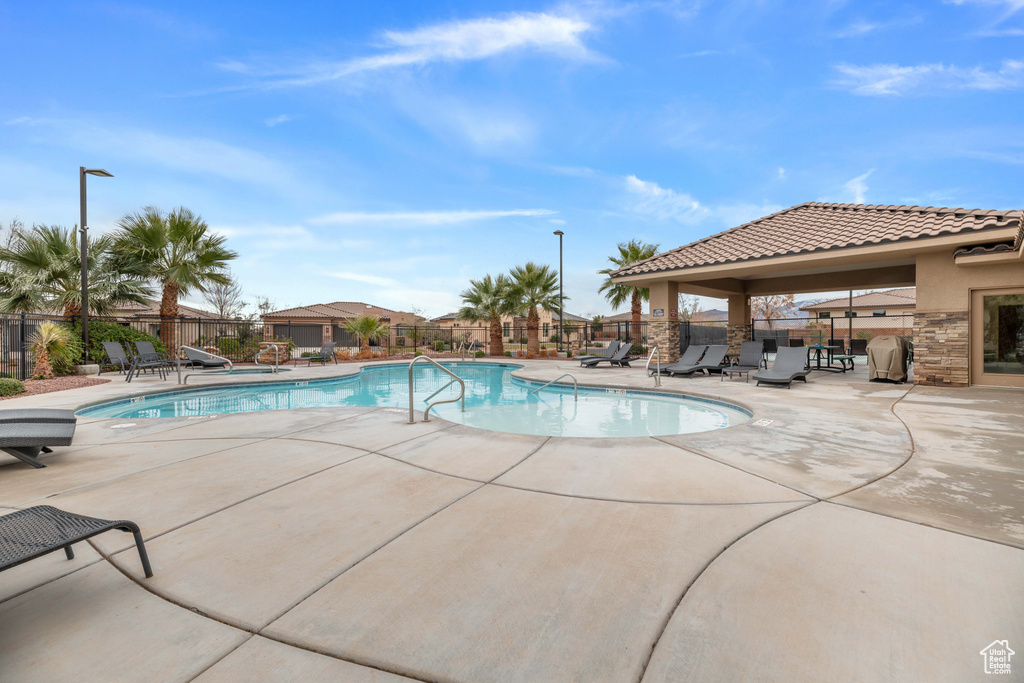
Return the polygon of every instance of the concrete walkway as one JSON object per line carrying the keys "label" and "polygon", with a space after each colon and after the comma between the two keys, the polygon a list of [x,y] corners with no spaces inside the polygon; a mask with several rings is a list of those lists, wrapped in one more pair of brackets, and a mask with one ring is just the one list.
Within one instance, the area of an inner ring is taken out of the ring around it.
{"label": "concrete walkway", "polygon": [[[813,373],[808,384],[787,390],[713,378],[666,379],[662,388],[734,400],[756,413],[747,424],[704,434],[632,439],[578,439],[499,434],[437,420],[413,425],[391,408],[322,408],[207,417],[118,420],[81,419],[73,446],[44,457],[48,467],[37,471],[7,458],[0,462],[0,515],[40,502],[99,517],[134,519],[143,529],[156,576],[145,580],[129,535],[112,532],[80,545],[72,562],[59,552],[0,574],[0,679],[16,681],[265,681],[614,681],[853,680],[960,681],[985,679],[981,650],[996,639],[1024,651],[1024,392],[988,389],[941,390],[869,384],[861,367],[852,375]],[[149,378],[9,401],[0,407],[76,407],[102,399],[176,387]],[[521,375],[544,380],[572,370],[584,384],[652,388],[640,369],[583,370],[563,362],[522,362]],[[295,370],[276,379],[299,380],[359,371],[350,365]],[[193,380],[196,385],[274,380],[267,376]],[[1009,678],[1024,681],[1023,653]]]}

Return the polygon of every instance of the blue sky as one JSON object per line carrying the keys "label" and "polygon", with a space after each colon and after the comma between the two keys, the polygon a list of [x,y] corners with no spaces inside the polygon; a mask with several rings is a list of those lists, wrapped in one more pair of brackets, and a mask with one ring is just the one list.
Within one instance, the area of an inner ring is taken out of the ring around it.
{"label": "blue sky", "polygon": [[435,315],[455,309],[467,281],[532,259],[558,266],[557,228],[564,230],[567,310],[584,314],[607,313],[596,274],[619,241],[637,238],[671,248],[805,200],[1020,209],[1024,161],[1024,0],[962,0],[912,3],[725,1],[716,2],[446,3],[98,2],[0,2],[0,221],[70,225],[78,222],[77,166],[104,167],[117,177],[89,180],[90,227],[108,231],[120,215],[151,204],[166,209],[182,204],[200,213],[240,254],[234,269],[249,296],[268,295],[280,306],[355,299]]}

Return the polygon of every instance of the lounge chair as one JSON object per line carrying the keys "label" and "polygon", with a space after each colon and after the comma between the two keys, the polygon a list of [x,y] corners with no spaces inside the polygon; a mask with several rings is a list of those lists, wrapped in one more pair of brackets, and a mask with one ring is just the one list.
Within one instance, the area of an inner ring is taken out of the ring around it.
{"label": "lounge chair", "polygon": [[73,411],[52,409],[15,409],[0,411],[0,450],[36,468],[46,467],[36,457],[41,453],[50,453],[50,446],[70,446],[73,440],[76,424],[76,418]]}
{"label": "lounge chair", "polygon": [[614,366],[621,366],[630,367],[630,361],[634,359],[627,357],[632,348],[632,344],[627,342],[621,345],[610,358],[595,358],[581,362],[581,367],[596,367],[603,362],[608,362]]}
{"label": "lounge chair", "polygon": [[778,347],[778,340],[773,337],[769,337],[762,340],[763,345],[762,366],[767,369],[768,365],[768,355],[777,353]]}
{"label": "lounge chair", "polygon": [[611,340],[602,355],[587,355],[575,357],[582,363],[583,361],[595,359],[610,360],[618,348],[620,343],[616,340]]}
{"label": "lounge chair", "polygon": [[321,362],[325,364],[330,360],[334,360],[335,364],[337,364],[337,360],[334,354],[335,342],[328,342],[323,344],[321,350],[315,355],[308,357],[307,367],[313,362]]}
{"label": "lounge chair", "polygon": [[689,366],[698,364],[701,358],[708,350],[709,346],[704,344],[690,344],[683,353],[679,360],[672,364],[658,366],[658,373],[670,372],[670,368],[674,366]]}
{"label": "lounge chair", "polygon": [[134,342],[138,358],[147,363],[161,362],[167,367],[174,367],[175,363],[168,354],[159,352],[155,348],[152,342],[139,340]]}
{"label": "lounge chair", "polygon": [[[131,364],[131,360],[120,343],[110,341],[101,343],[107,356],[107,363],[104,365],[118,366],[122,374],[126,371]],[[99,374],[102,374],[103,364],[101,362]]]}
{"label": "lounge chair", "polygon": [[759,341],[744,341],[741,345],[740,355],[737,364],[722,368],[722,382],[727,374],[745,374],[747,383],[749,380],[749,372],[760,370],[763,353],[763,342]]}
{"label": "lounge chair", "polygon": [[150,578],[153,574],[140,530],[136,523],[126,520],[111,521],[79,515],[43,505],[15,511],[0,517],[0,572],[63,548],[68,560],[75,558],[71,545],[113,529],[119,529],[133,534],[146,578]]}
{"label": "lounge chair", "polygon": [[810,371],[807,367],[806,353],[802,348],[790,347],[779,348],[771,368],[767,370],[761,370],[753,375],[759,387],[761,383],[774,384],[784,384],[789,388],[792,382],[797,379],[806,382],[806,377]]}
{"label": "lounge chair", "polygon": [[196,366],[204,368],[222,368],[228,364],[227,360],[213,356],[205,352],[185,347],[183,350],[187,359],[189,364],[194,367]]}
{"label": "lounge chair", "polygon": [[729,345],[711,345],[707,349],[700,361],[696,363],[686,364],[678,362],[663,369],[673,376],[682,375],[692,377],[694,373],[702,370],[707,371],[710,375],[710,370],[720,368],[729,350]]}

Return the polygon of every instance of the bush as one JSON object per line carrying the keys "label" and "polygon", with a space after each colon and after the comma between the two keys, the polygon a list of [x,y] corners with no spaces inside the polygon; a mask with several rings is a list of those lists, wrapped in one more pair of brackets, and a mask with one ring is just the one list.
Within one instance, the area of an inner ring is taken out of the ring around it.
{"label": "bush", "polygon": [[218,341],[218,346],[220,354],[226,356],[239,355],[242,350],[242,344],[236,337],[221,337]]}
{"label": "bush", "polygon": [[423,352],[419,350],[416,350],[414,353],[414,357],[418,357],[423,355]]}
{"label": "bush", "polygon": [[48,378],[71,373],[75,364],[79,362],[83,354],[83,346],[81,336],[70,326],[48,321],[38,325],[30,340],[30,348],[35,361],[35,372],[37,377]]}
{"label": "bush", "polygon": [[485,352],[481,350],[479,350],[474,353],[475,358],[481,358],[485,357]]}
{"label": "bush", "polygon": [[873,333],[869,331],[865,330],[860,331],[856,332],[854,338],[858,339],[862,339],[869,340],[873,338]]}
{"label": "bush", "polygon": [[337,359],[340,360],[346,361],[351,359],[351,354],[350,350],[346,348],[347,349],[342,349],[338,350],[335,354]]}
{"label": "bush", "polygon": [[507,357],[511,357],[512,355],[512,351],[508,350],[506,350],[503,355]]}
{"label": "bush", "polygon": [[559,335],[557,334],[552,334],[548,340],[552,343],[556,343],[556,345],[559,341]]}
{"label": "bush", "polygon": [[309,351],[305,351],[300,354],[301,359],[302,358],[309,358],[316,354],[313,354],[315,353]]}
{"label": "bush", "polygon": [[11,396],[23,393],[27,390],[22,382],[12,378],[6,377],[8,378],[0,378],[0,396]]}
{"label": "bush", "polygon": [[443,352],[445,349],[445,345],[443,341],[439,340],[432,343],[432,349],[436,352]]}
{"label": "bush", "polygon": [[[135,352],[134,341],[148,341],[153,343],[155,350],[160,353],[167,353],[167,349],[157,337],[136,329],[117,323],[103,321],[89,320],[89,354],[91,362],[102,363],[106,360],[106,354],[102,342],[115,342],[129,349],[133,356]],[[81,332],[80,324],[76,324],[75,332],[80,340]]]}

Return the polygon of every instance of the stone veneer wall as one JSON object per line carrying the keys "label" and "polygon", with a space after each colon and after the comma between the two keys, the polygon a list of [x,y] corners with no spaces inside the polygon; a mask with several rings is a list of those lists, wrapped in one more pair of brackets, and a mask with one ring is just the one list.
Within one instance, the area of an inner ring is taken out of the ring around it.
{"label": "stone veneer wall", "polygon": [[914,316],[914,355],[913,374],[915,384],[931,386],[944,386],[965,387],[969,385],[969,320],[967,311],[951,312],[917,312]]}
{"label": "stone veneer wall", "polygon": [[748,324],[729,324],[727,327],[727,342],[731,347],[730,351],[734,353],[739,353],[742,342],[751,340],[751,326]]}
{"label": "stone veneer wall", "polygon": [[651,320],[648,325],[648,341],[650,346],[657,346],[660,350],[661,364],[674,363],[680,359],[680,334],[678,321]]}

